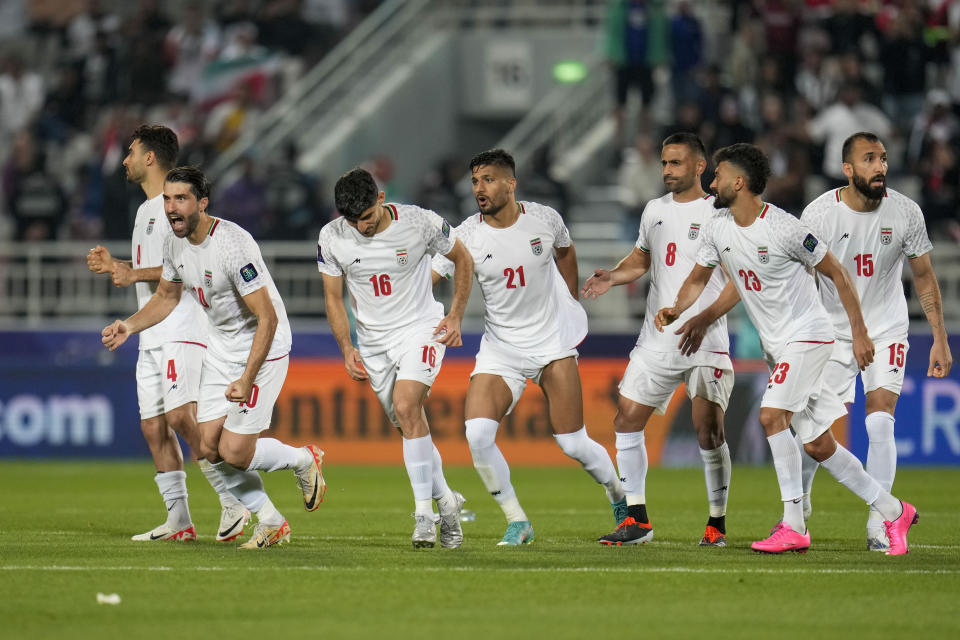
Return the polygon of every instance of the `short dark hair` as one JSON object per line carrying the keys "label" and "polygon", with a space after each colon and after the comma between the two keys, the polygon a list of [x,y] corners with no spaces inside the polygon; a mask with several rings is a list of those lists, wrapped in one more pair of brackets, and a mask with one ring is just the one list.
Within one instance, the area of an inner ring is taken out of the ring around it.
{"label": "short dark hair", "polygon": [[875,143],[881,142],[880,138],[875,133],[862,131],[850,135],[844,142],[842,148],[842,161],[845,163],[849,163],[853,147],[857,140],[864,140],[868,142]]}
{"label": "short dark hair", "polygon": [[513,156],[508,152],[500,148],[496,148],[479,153],[471,159],[469,166],[471,172],[478,167],[483,166],[498,166],[508,170],[513,178],[516,174],[516,165]]}
{"label": "short dark hair", "polygon": [[771,174],[769,160],[761,149],[753,144],[745,143],[736,143],[720,149],[714,154],[714,162],[717,166],[722,162],[728,162],[734,164],[746,173],[748,189],[753,193],[759,195],[764,191],[768,179]]}
{"label": "short dark hair", "polygon": [[685,145],[693,152],[704,158],[707,156],[705,147],[702,141],[696,134],[688,132],[678,132],[667,137],[662,143],[662,147],[669,145]]}
{"label": "short dark hair", "polygon": [[198,201],[203,198],[209,198],[210,190],[210,185],[205,175],[198,168],[190,166],[181,166],[173,169],[168,172],[165,178],[165,182],[169,182],[186,183],[191,185],[191,191]]}
{"label": "short dark hair", "polygon": [[371,173],[364,169],[357,167],[342,175],[336,183],[334,190],[335,206],[342,216],[348,220],[355,221],[368,209],[376,203],[379,193],[378,187]]}
{"label": "short dark hair", "polygon": [[166,126],[145,124],[138,127],[131,136],[131,142],[138,140],[145,151],[154,153],[161,168],[168,171],[176,166],[179,153],[179,144],[176,134]]}

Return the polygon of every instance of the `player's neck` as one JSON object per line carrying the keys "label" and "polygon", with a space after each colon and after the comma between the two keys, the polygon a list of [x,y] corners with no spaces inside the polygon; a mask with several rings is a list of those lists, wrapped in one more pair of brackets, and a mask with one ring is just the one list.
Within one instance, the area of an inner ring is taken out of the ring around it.
{"label": "player's neck", "polygon": [[765,205],[760,196],[751,193],[747,195],[741,195],[730,207],[731,212],[737,225],[743,227],[748,227],[752,225],[763,210]]}
{"label": "player's neck", "polygon": [[841,187],[840,195],[841,201],[854,211],[865,213],[875,211],[881,204],[883,198],[875,199],[868,198],[852,185]]}
{"label": "player's neck", "polygon": [[688,203],[697,200],[702,199],[706,194],[699,185],[696,186],[681,192],[677,192],[673,193],[673,200],[677,203]]}
{"label": "player's neck", "polygon": [[215,221],[214,218],[205,212],[201,212],[199,221],[195,229],[187,237],[188,241],[194,245],[198,245],[204,242],[213,226]]}
{"label": "player's neck", "polygon": [[145,194],[146,198],[150,200],[156,197],[162,193],[165,176],[164,172],[148,172],[148,176],[140,185]]}
{"label": "player's neck", "polygon": [[487,215],[483,217],[484,221],[491,226],[498,228],[506,228],[512,226],[517,220],[521,214],[521,210],[519,205],[514,198],[512,199],[495,214]]}

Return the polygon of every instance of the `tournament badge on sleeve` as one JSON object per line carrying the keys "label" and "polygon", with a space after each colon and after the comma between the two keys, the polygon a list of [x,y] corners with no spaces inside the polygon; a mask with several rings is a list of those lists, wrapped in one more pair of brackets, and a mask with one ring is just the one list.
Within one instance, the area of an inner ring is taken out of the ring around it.
{"label": "tournament badge on sleeve", "polygon": [[701,225],[697,223],[693,223],[690,227],[688,234],[688,239],[694,240],[698,237],[699,231]]}
{"label": "tournament badge on sleeve", "polygon": [[882,227],[880,233],[880,241],[882,245],[890,245],[892,241],[892,227]]}
{"label": "tournament badge on sleeve", "polygon": [[768,247],[764,246],[760,246],[762,247],[758,247],[758,257],[761,264],[767,264],[769,261],[768,251]]}
{"label": "tournament badge on sleeve", "polygon": [[539,237],[532,239],[530,241],[532,251],[535,256],[541,256],[543,249],[541,240]]}
{"label": "tournament badge on sleeve", "polygon": [[404,247],[404,249],[398,249],[396,253],[397,261],[400,266],[405,266],[407,263],[407,251]]}

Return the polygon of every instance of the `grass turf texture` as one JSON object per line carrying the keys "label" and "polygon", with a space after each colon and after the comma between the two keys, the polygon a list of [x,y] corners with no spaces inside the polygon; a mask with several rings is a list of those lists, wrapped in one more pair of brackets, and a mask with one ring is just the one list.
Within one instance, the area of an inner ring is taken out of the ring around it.
{"label": "grass turf texture", "polygon": [[[133,543],[128,536],[151,529],[165,518],[148,463],[95,462],[0,462],[0,636],[7,638],[199,638],[222,637],[321,638],[400,637],[515,638],[712,637],[765,638],[775,635],[851,638],[877,633],[930,637],[957,637],[956,604],[960,586],[960,512],[957,495],[960,470],[899,470],[896,491],[917,505],[922,519],[911,531],[911,554],[895,558],[864,550],[865,507],[821,470],[814,487],[811,552],[771,557],[750,552],[749,543],[765,535],[781,514],[773,468],[735,467],[727,522],[728,548],[698,548],[708,512],[700,469],[652,469],[646,486],[656,541],[639,547],[603,547],[594,540],[613,529],[612,515],[602,490],[577,468],[513,469],[513,481],[537,532],[534,544],[519,548],[496,548],[506,523],[472,468],[447,469],[449,484],[464,493],[477,521],[464,523],[465,543],[460,550],[410,548],[412,497],[403,467],[324,467],[330,488],[320,511],[306,514],[291,471],[268,474],[265,486],[292,527],[292,543],[260,551],[241,551],[213,540],[220,507],[196,466],[188,468],[191,511],[200,537],[198,543]],[[120,594],[119,606],[96,604],[96,592]]]}

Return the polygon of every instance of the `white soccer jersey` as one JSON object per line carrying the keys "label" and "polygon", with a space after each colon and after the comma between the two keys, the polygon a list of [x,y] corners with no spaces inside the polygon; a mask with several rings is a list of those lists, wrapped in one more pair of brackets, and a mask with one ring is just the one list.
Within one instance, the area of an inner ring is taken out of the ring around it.
{"label": "white soccer jersey", "polygon": [[[648,202],[642,215],[636,247],[650,255],[650,283],[644,322],[636,344],[652,351],[673,352],[678,350],[679,337],[671,330],[657,331],[653,320],[660,308],[672,306],[683,283],[696,263],[702,225],[717,212],[713,206],[714,197],[710,195],[687,203],[677,203],[671,192],[659,198]],[[673,323],[677,327],[712,304],[726,285],[727,277],[721,268],[715,270],[700,298]],[[725,354],[730,350],[725,316],[709,326],[700,350]]]}
{"label": "white soccer jersey", "polygon": [[[841,201],[841,188],[824,193],[805,208],[801,218],[828,247],[852,276],[856,286],[869,335],[874,342],[905,336],[909,329],[908,311],[902,283],[903,260],[924,255],[932,250],[919,205],[903,195],[889,188],[876,211],[858,213]],[[849,321],[840,302],[834,283],[822,277],[820,284],[821,298],[831,318],[836,335],[848,341],[852,339]]]}
{"label": "white soccer jersey", "polygon": [[828,315],[819,298],[814,278],[806,269],[817,265],[826,255],[827,247],[815,237],[811,229],[790,214],[770,204],[765,204],[756,219],[749,227],[738,227],[729,209],[724,209],[707,221],[702,231],[703,236],[697,260],[700,265],[712,267],[722,264],[734,280],[749,317],[758,331],[764,350],[769,358],[777,361],[788,342],[831,342],[835,338]]}
{"label": "white soccer jersey", "polygon": [[[135,219],[131,247],[131,261],[134,269],[160,267],[163,263],[163,250],[165,239],[174,235],[165,215],[162,193],[140,205]],[[182,294],[180,302],[167,318],[140,334],[139,350],[153,349],[169,342],[192,342],[200,344],[206,344],[207,324],[199,306],[191,296]],[[138,309],[142,309],[153,295],[155,285],[145,282],[136,282],[135,287]]]}
{"label": "white soccer jersey", "polygon": [[448,254],[453,248],[455,239],[448,224],[437,213],[412,205],[385,204],[391,223],[385,230],[368,239],[341,217],[325,225],[319,234],[317,259],[319,272],[345,278],[357,324],[358,347],[363,355],[377,354],[396,346],[398,341],[410,327],[428,322],[436,322],[443,318],[443,305],[433,297],[432,288],[431,259],[434,254]]}
{"label": "white soccer jersey", "polygon": [[[477,213],[462,222],[456,229],[457,237],[464,243],[474,259],[475,276],[480,286],[485,303],[484,338],[531,355],[560,353],[574,348],[585,338],[587,327],[586,312],[572,296],[555,263],[554,249],[571,246],[571,239],[560,215],[550,207],[530,202],[519,202],[521,214],[513,225],[507,228],[497,228],[485,223],[482,213]],[[433,270],[446,277],[451,277],[454,269],[452,262],[439,256],[434,259]]]}
{"label": "white soccer jersey", "polygon": [[243,301],[242,297],[266,286],[278,319],[276,331],[267,358],[274,359],[287,355],[291,347],[291,331],[283,302],[267,269],[258,246],[250,234],[233,222],[214,218],[206,238],[198,245],[193,245],[186,239],[171,235],[164,247],[163,279],[173,282],[182,282],[201,305],[209,321],[208,347],[213,354],[225,362],[243,363],[247,361],[258,324],[256,317]]}

